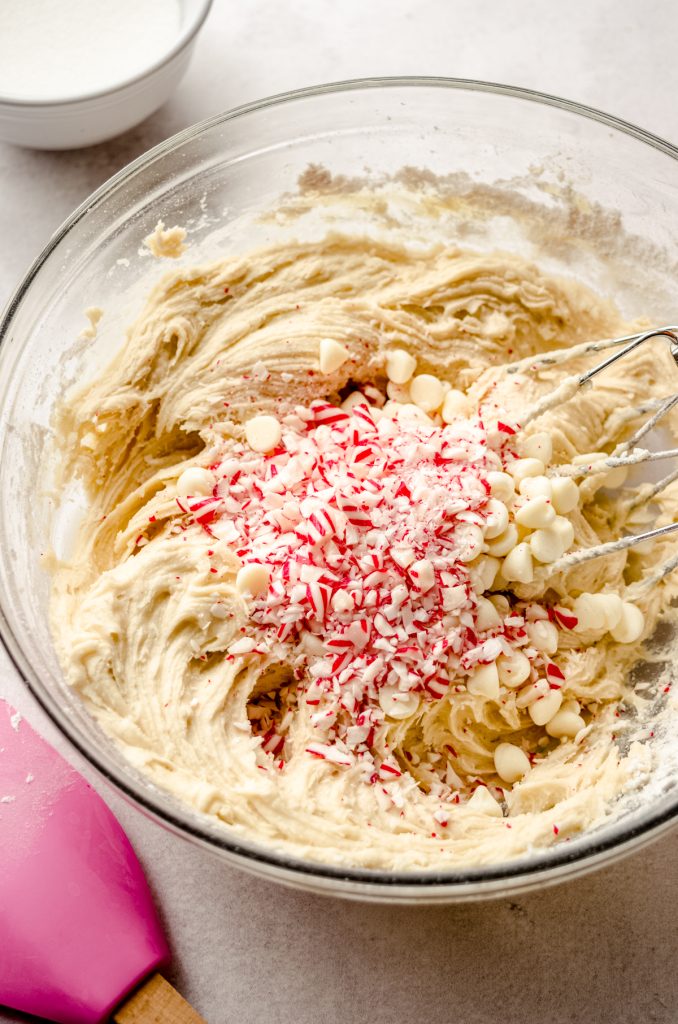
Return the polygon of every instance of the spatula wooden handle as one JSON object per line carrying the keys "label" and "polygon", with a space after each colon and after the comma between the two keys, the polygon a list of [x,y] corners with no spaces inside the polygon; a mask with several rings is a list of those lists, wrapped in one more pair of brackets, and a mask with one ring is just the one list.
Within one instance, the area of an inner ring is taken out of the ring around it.
{"label": "spatula wooden handle", "polygon": [[155,973],[125,1001],[115,1012],[112,1019],[118,1024],[207,1024],[204,1020],[173,987],[161,975]]}

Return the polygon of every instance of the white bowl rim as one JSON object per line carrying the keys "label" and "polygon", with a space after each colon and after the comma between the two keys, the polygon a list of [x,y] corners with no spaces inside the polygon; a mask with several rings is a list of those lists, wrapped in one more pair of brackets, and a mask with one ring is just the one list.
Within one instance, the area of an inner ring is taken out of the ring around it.
{"label": "white bowl rim", "polygon": [[83,102],[116,94],[131,86],[144,80],[171,62],[194,38],[204,23],[214,0],[195,0],[195,9],[192,17],[188,19],[186,24],[169,50],[145,69],[110,86],[76,95],[67,95],[63,97],[52,97],[41,99],[24,99],[0,93],[0,107],[38,110],[60,106],[76,107]]}
{"label": "white bowl rim", "polygon": [[[108,767],[99,752],[84,743],[52,695],[34,684],[31,660],[17,639],[6,615],[6,596],[0,590],[0,640],[29,691],[56,726],[92,767],[139,809],[177,835],[188,837],[244,868],[296,887],[322,889],[332,895],[393,902],[450,902],[500,897],[533,888],[548,886],[588,872],[647,843],[678,822],[678,796],[651,812],[641,822],[629,824],[602,838],[592,833],[587,847],[573,849],[566,843],[540,849],[537,863],[530,855],[499,863],[454,870],[393,871],[338,866],[296,857],[251,841],[236,838],[206,817],[196,825],[193,809],[172,799],[168,792],[161,795],[174,806],[162,805],[135,783],[133,767],[126,777]],[[41,267],[81,218],[110,192],[161,157],[208,130],[254,111],[327,94],[388,88],[438,88],[498,95],[561,109],[612,128],[654,148],[678,162],[678,147],[647,131],[590,106],[534,90],[480,80],[426,76],[391,76],[344,80],[288,91],[251,102],[193,124],[147,151],[109,178],[63,222],[27,271],[0,315],[0,358],[16,312]]]}

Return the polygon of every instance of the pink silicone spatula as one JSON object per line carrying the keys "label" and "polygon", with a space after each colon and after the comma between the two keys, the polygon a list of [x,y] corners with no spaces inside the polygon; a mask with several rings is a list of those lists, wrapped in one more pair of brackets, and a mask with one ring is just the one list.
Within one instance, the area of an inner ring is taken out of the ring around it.
{"label": "pink silicone spatula", "polygon": [[169,952],[142,869],[127,838],[111,811],[90,785],[7,704],[0,699],[0,1004],[66,1024],[97,1024],[112,1017],[121,1024],[197,1024],[204,1021],[156,971],[169,961]]}

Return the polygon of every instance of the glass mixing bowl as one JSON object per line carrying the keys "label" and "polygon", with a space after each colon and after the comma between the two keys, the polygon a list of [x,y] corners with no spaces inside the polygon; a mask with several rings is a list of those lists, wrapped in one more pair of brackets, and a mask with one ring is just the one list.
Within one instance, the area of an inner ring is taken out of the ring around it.
{"label": "glass mixing bowl", "polygon": [[[661,140],[599,112],[549,96],[486,83],[437,79],[393,79],[350,82],[287,94],[241,108],[188,129],[149,152],[107,182],[68,219],[30,269],[10,303],[0,327],[0,628],[5,644],[29,688],[65,735],[107,779],[164,826],[244,869],[306,889],[376,900],[434,902],[504,895],[576,875],[634,849],[671,825],[678,811],[678,797],[668,770],[603,826],[519,860],[468,871],[395,873],[335,868],[290,858],[238,838],[156,787],[128,763],[64,683],[48,626],[49,581],[41,556],[51,546],[64,550],[82,495],[49,493],[51,470],[44,457],[53,403],[70,381],[91,375],[118,347],[148,288],[167,268],[139,247],[158,220],[186,226],[191,248],[182,261],[188,264],[290,237],[316,237],[330,226],[424,240],[450,240],[474,247],[505,247],[537,260],[546,270],[578,277],[616,300],[628,318],[644,313],[659,322],[675,322],[678,269],[678,150]],[[95,340],[80,340],[85,308],[96,304],[106,311]],[[360,199],[367,187],[383,190],[380,214]],[[433,218],[426,199],[432,191],[446,199]]]}

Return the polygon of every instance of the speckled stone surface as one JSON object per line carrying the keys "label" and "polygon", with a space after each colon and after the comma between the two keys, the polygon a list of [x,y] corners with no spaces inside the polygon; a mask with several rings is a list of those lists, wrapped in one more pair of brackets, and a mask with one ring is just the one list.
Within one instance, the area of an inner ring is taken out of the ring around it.
{"label": "speckled stone surface", "polygon": [[[163,831],[97,780],[41,713],[1,653],[0,690],[100,788],[133,840],[162,908],[175,955],[173,980],[212,1024],[400,1024],[430,1020],[444,1024],[568,1024],[598,1020],[614,1024],[678,1020],[678,832],[589,877],[518,899],[446,908],[390,908],[347,903],[286,890],[239,873]],[[604,109],[678,142],[677,65],[675,59],[678,7],[669,0],[572,0],[557,4],[542,0],[409,0],[295,0],[248,0],[240,4],[216,0],[187,76],[173,99],[153,117],[118,140],[80,152],[40,153],[0,145],[0,304],[4,302],[27,266],[63,218],[95,188],[132,158],[191,122],[268,94],[337,78],[397,74],[439,74],[501,81],[563,95]],[[0,1009],[0,1022],[24,1020]]]}

